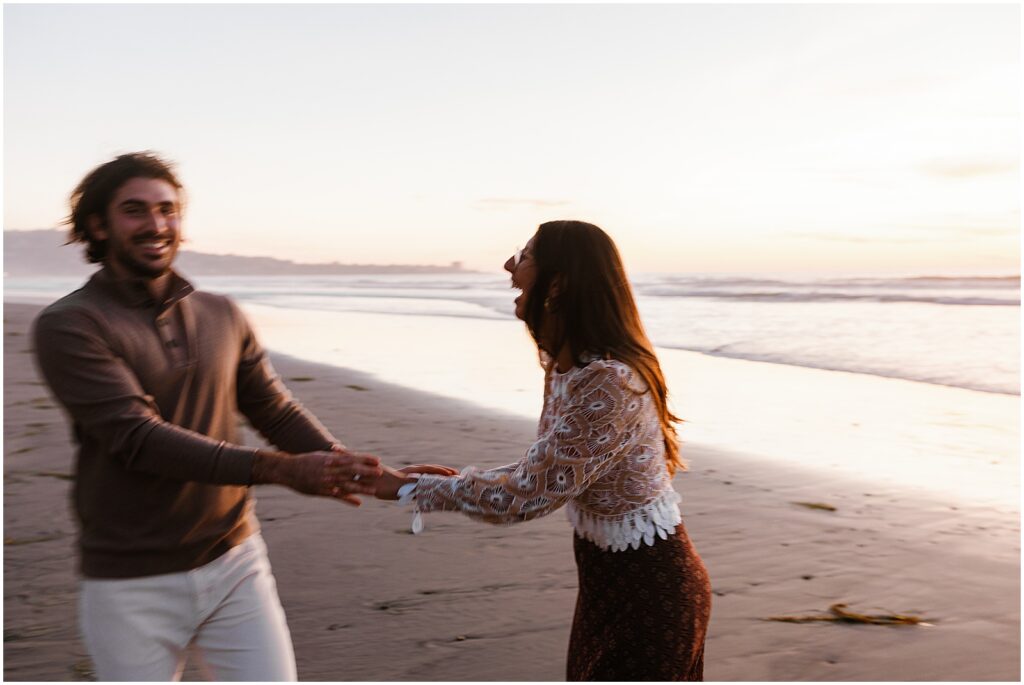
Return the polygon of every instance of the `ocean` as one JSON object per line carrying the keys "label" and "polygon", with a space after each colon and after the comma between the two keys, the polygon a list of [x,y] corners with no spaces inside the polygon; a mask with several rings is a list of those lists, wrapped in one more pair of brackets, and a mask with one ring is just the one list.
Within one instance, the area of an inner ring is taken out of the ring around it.
{"label": "ocean", "polygon": [[[686,421],[680,428],[685,456],[688,444],[703,445],[862,484],[868,493],[882,485],[968,502],[1014,508],[1019,502],[1020,278],[809,279],[642,274],[633,277],[638,305],[665,372],[673,410]],[[534,343],[512,313],[514,292],[504,274],[463,273],[442,275],[219,277],[192,278],[198,287],[232,296],[242,305],[267,348],[301,359],[358,370],[371,377],[521,418],[537,419],[542,403],[542,376]],[[5,300],[46,303],[76,288],[82,279],[5,278]],[[301,397],[301,386],[284,379]],[[344,437],[344,426],[330,427]]]}
{"label": "ocean", "polygon": [[[664,274],[639,274],[633,280],[634,292],[650,337],[656,346],[711,355],[896,378],[1003,394],[1020,395],[1020,277],[958,277],[805,279]],[[506,274],[463,273],[439,275],[201,277],[193,280],[203,288],[231,295],[240,302],[281,308],[425,316],[442,318],[512,319],[512,294]],[[76,280],[12,278],[4,280],[7,296],[33,295],[45,301],[75,288]]]}

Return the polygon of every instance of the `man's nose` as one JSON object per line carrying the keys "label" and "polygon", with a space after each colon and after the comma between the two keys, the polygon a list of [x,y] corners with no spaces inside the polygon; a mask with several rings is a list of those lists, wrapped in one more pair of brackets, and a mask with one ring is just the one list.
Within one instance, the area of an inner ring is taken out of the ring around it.
{"label": "man's nose", "polygon": [[168,230],[169,226],[168,217],[160,210],[157,210],[150,212],[151,223],[156,231],[161,232]]}
{"label": "man's nose", "polygon": [[510,273],[514,272],[515,266],[513,257],[509,257],[504,264],[503,268]]}

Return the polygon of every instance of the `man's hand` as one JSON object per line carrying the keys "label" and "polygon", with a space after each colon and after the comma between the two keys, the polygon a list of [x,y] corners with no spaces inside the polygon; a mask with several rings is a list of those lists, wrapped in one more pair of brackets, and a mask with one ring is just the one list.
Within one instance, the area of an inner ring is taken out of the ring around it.
{"label": "man's hand", "polygon": [[377,480],[382,472],[379,458],[373,455],[359,454],[339,450],[298,454],[258,451],[253,469],[253,484],[271,483],[284,485],[304,494],[326,496],[338,499],[359,507],[360,501],[354,494],[375,494]]}

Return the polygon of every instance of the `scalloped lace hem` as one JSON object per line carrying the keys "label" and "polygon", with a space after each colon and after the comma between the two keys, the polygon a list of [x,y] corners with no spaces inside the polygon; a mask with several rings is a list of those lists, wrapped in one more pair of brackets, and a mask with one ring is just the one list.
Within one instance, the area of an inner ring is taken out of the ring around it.
{"label": "scalloped lace hem", "polygon": [[576,507],[575,503],[569,503],[566,507],[566,514],[578,535],[609,551],[624,551],[628,548],[638,549],[640,544],[653,545],[656,537],[666,539],[683,520],[678,505],[681,498],[675,490],[670,488],[650,502],[635,510],[614,516],[603,516],[591,514]]}

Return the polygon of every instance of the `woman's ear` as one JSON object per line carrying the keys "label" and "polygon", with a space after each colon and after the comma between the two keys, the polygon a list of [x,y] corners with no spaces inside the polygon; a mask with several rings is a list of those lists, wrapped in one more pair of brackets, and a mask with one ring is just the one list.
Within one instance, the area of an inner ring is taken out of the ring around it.
{"label": "woman's ear", "polygon": [[559,274],[554,276],[548,290],[548,297],[557,298],[560,292],[561,287],[563,283],[563,278],[561,274]]}
{"label": "woman's ear", "polygon": [[544,310],[550,312],[557,310],[559,294],[562,282],[562,276],[559,274],[554,277],[549,286],[544,301]]}

